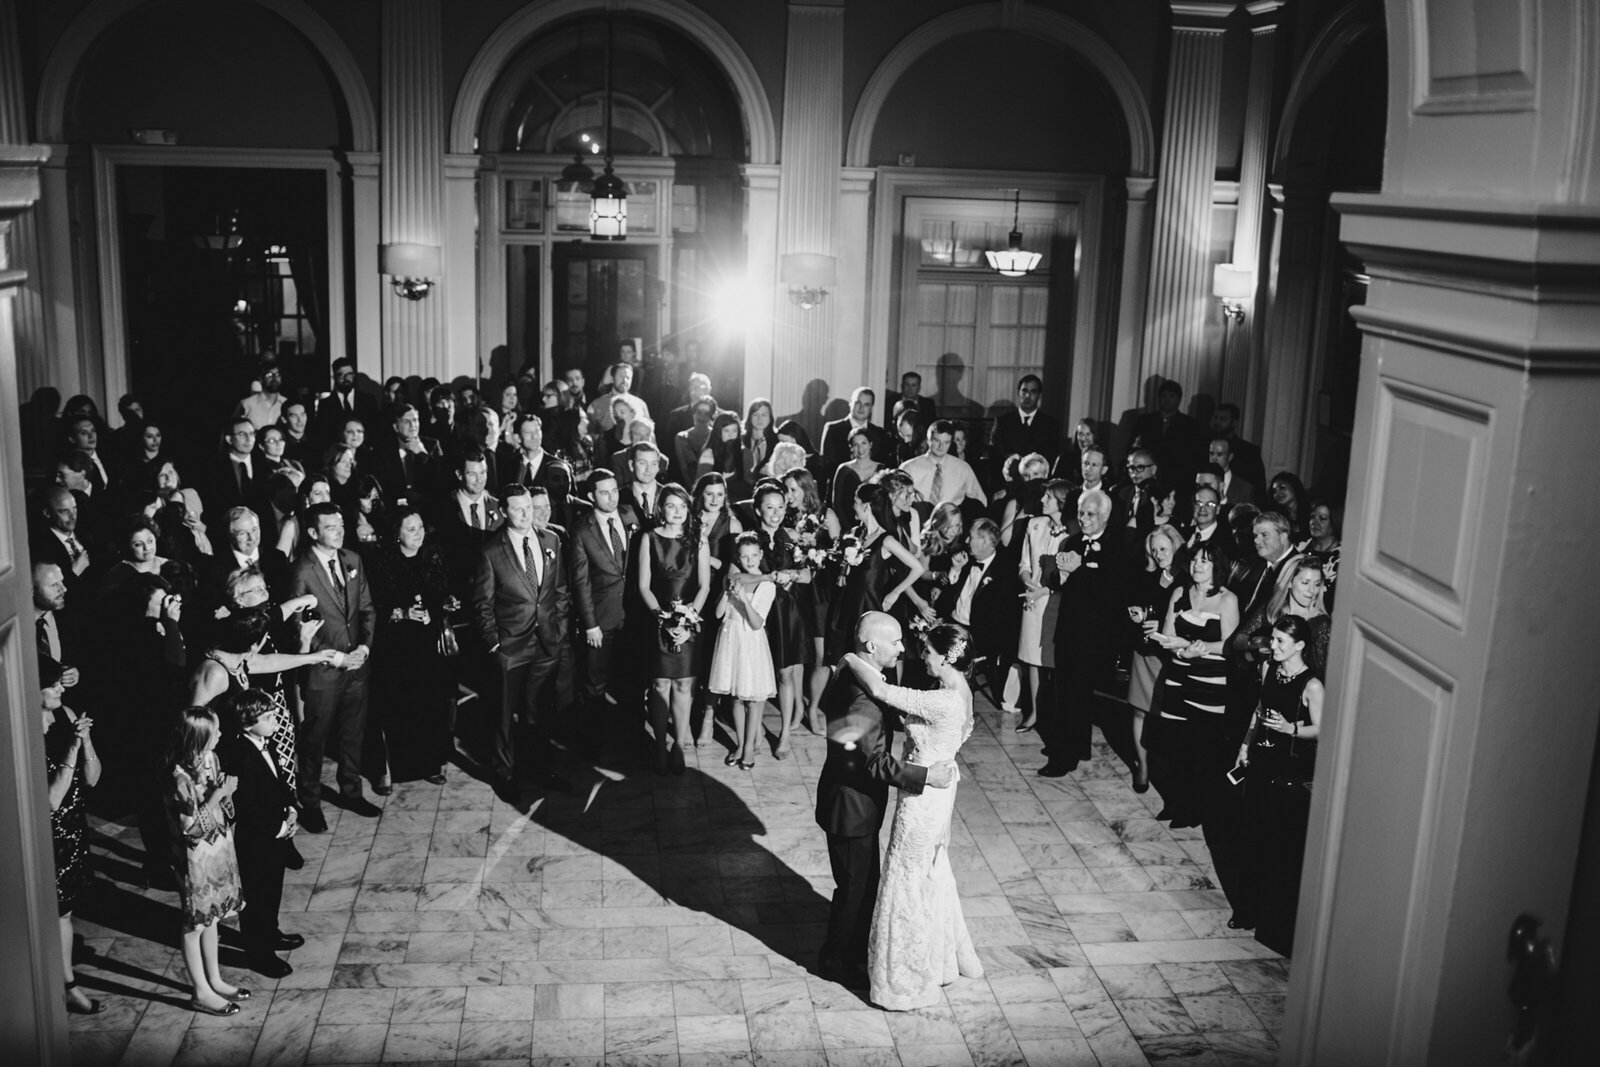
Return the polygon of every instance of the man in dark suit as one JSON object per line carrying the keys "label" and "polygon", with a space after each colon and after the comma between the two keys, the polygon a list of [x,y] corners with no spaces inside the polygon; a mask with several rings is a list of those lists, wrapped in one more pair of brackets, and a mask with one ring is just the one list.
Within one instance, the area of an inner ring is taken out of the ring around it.
{"label": "man in dark suit", "polygon": [[502,489],[515,483],[529,487],[539,486],[549,488],[546,480],[549,468],[554,458],[543,449],[543,421],[538,414],[528,413],[518,417],[516,431],[519,439],[516,444],[504,443],[499,446],[497,457]]}
{"label": "man in dark suit", "polygon": [[[687,402],[666,412],[659,424],[658,433],[662,441],[672,441],[682,432],[697,424],[696,407],[702,399],[711,398],[712,388],[709,376],[700,372],[690,373],[687,385]],[[712,415],[704,423],[708,427],[717,410],[716,402],[712,398]]]}
{"label": "man in dark suit", "polygon": [[469,446],[457,455],[454,490],[439,500],[430,517],[449,574],[452,592],[463,604],[469,601],[471,581],[475,575],[482,548],[503,523],[504,516],[497,499],[487,490],[488,463],[484,453],[475,446]]}
{"label": "man in dark suit", "polygon": [[362,795],[360,764],[368,704],[370,670],[367,663],[374,629],[375,613],[364,568],[355,552],[344,550],[344,518],[336,504],[314,504],[306,515],[311,546],[291,564],[288,597],[314,595],[324,624],[313,634],[311,650],[333,649],[341,654],[332,664],[307,666],[304,687],[304,719],[298,734],[298,785],[302,824],[307,831],[321,833],[328,827],[321,810],[321,782],[323,757],[331,735],[336,737],[339,787],[345,809],[361,816],[376,817],[381,811]]}
{"label": "man in dark suit", "polygon": [[480,555],[471,600],[483,646],[497,658],[501,674],[502,707],[492,723],[493,771],[500,795],[511,799],[515,792],[515,720],[531,733],[531,765],[535,782],[546,789],[569,791],[572,784],[552,770],[549,737],[553,707],[547,709],[540,690],[553,678],[567,634],[570,596],[558,538],[553,532],[534,528],[533,492],[546,497],[546,491],[513,484],[501,495],[506,524],[488,540]]}
{"label": "man in dark suit", "polygon": [[278,729],[281,712],[268,695],[256,689],[235,696],[233,706],[241,732],[228,737],[218,748],[223,770],[238,779],[232,802],[236,811],[235,844],[242,890],[248,905],[238,916],[247,967],[272,979],[286,977],[294,969],[276,954],[303,946],[304,936],[283,934],[279,925],[284,876],[298,816],[296,800],[268,739]]}
{"label": "man in dark suit", "polygon": [[257,566],[266,580],[269,594],[275,602],[281,602],[288,587],[290,566],[286,557],[273,546],[261,546],[261,525],[256,513],[244,506],[237,506],[226,512],[226,546],[218,545],[211,556],[205,559],[200,568],[197,595],[200,609],[206,619],[214,617],[217,608],[227,604],[227,580],[233,573],[252,565]]}
{"label": "man in dark suit", "polygon": [[717,413],[717,405],[713,398],[707,396],[701,398],[691,405],[690,416],[690,425],[676,432],[671,438],[677,470],[687,474],[696,470],[701,454],[705,448]]}
{"label": "man in dark suit", "polygon": [[920,426],[925,429],[937,419],[937,410],[932,398],[921,394],[922,377],[917,371],[908,371],[901,375],[900,392],[886,391],[884,422],[883,426],[892,436],[895,431],[896,412],[902,402],[907,402],[915,412]]}
{"label": "man in dark suit", "polygon": [[647,441],[628,446],[628,463],[632,477],[622,493],[622,499],[635,513],[642,529],[648,529],[659,523],[659,504],[660,486],[658,482],[662,461],[662,457],[657,446]]}
{"label": "man in dark suit", "polygon": [[1179,411],[1183,392],[1182,385],[1168,378],[1158,388],[1158,410],[1141,414],[1134,424],[1134,440],[1138,446],[1151,452],[1165,474],[1177,484],[1188,484],[1194,472],[1205,460],[1205,437],[1195,419]]}
{"label": "man in dark suit", "polygon": [[[38,655],[60,664],[62,668],[62,686],[70,689],[80,684],[81,676],[78,664],[83,662],[83,636],[79,625],[80,615],[67,612],[68,588],[60,565],[47,560],[35,559],[32,566],[32,598],[35,611],[35,631]],[[81,703],[75,699],[74,707]]]}
{"label": "man in dark suit", "polygon": [[413,405],[403,403],[397,407],[393,424],[394,440],[376,445],[374,471],[383,489],[385,499],[392,504],[403,502],[420,509],[428,507],[431,497],[440,492],[442,451],[438,443],[421,436],[421,415]]}
{"label": "man in dark suit", "polygon": [[353,361],[347,357],[340,357],[332,362],[333,391],[319,400],[312,430],[317,449],[322,449],[341,440],[346,423],[351,419],[359,419],[365,427],[377,427],[381,418],[378,402],[374,398],[356,390],[356,373]]}
{"label": "man in dark suit", "polygon": [[993,520],[984,517],[973,524],[968,535],[969,552],[955,552],[947,583],[933,605],[939,614],[968,628],[972,636],[974,673],[981,663],[997,705],[1003,702],[1001,690],[1007,670],[1016,653],[1019,635],[1021,582],[1016,568],[1000,564],[998,557],[999,529]]}
{"label": "man in dark suit", "polygon": [[1079,475],[1081,482],[1069,495],[1063,506],[1061,522],[1069,527],[1073,533],[1078,532],[1076,518],[1078,501],[1085,492],[1101,491],[1111,498],[1113,503],[1113,512],[1108,527],[1115,530],[1123,528],[1125,517],[1118,502],[1121,494],[1120,487],[1115,486],[1110,475],[1105,451],[1098,447],[1092,447],[1082,452],[1079,462]]}
{"label": "man in dark suit", "polygon": [[1096,688],[1109,682],[1130,624],[1123,602],[1124,556],[1119,540],[1107,527],[1113,502],[1102,492],[1087,492],[1080,497],[1077,517],[1081,532],[1064,542],[1052,568],[1045,567],[1045,584],[1063,592],[1056,637],[1056,708],[1041,710],[1037,723],[1048,762],[1037,772],[1044,777],[1063,777],[1091,758],[1092,708]]}
{"label": "man in dark suit", "polygon": [[857,429],[866,432],[872,444],[872,457],[880,463],[893,464],[894,442],[887,430],[870,422],[876,398],[873,389],[858,386],[851,394],[851,407],[849,416],[824,424],[819,451],[826,471],[833,472],[840,464],[850,460],[848,439]]}
{"label": "man in dark suit", "polygon": [[1034,452],[1043,455],[1053,466],[1060,452],[1061,430],[1058,420],[1040,409],[1042,394],[1042,379],[1033,373],[1020,378],[1017,389],[1017,407],[997,416],[991,438],[989,455],[997,476],[1006,458],[1013,454],[1024,456]]}
{"label": "man in dark suit", "polygon": [[1212,414],[1209,427],[1211,438],[1223,438],[1228,440],[1232,459],[1228,467],[1253,486],[1257,494],[1263,493],[1267,487],[1262,454],[1259,446],[1239,437],[1240,413],[1238,406],[1230,402],[1219,404]]}
{"label": "man in dark suit", "polygon": [[1218,486],[1224,506],[1229,508],[1239,503],[1255,503],[1257,490],[1237,469],[1237,460],[1232,451],[1232,441],[1226,437],[1215,437],[1208,443],[1208,460],[1210,465],[1217,468]]}
{"label": "man in dark suit", "polygon": [[248,417],[240,416],[232,421],[226,437],[226,449],[223,455],[212,461],[204,500],[206,512],[204,518],[208,525],[220,527],[230,509],[240,506],[248,508],[258,515],[270,514],[268,483],[270,479],[269,464],[255,453],[256,428]]}
{"label": "man in dark suit", "polygon": [[457,419],[455,394],[448,385],[437,385],[428,392],[428,409],[424,432],[425,438],[437,444],[444,457],[452,463],[459,444],[459,425]]}
{"label": "man in dark suit", "polygon": [[35,523],[30,539],[30,553],[34,562],[50,562],[60,567],[68,590],[91,592],[96,588],[103,561],[99,557],[103,550],[96,546],[93,551],[79,535],[79,500],[69,488],[55,486],[44,491],[38,513],[41,521]]}
{"label": "man in dark suit", "polygon": [[1200,485],[1195,488],[1192,498],[1193,522],[1180,530],[1185,540],[1185,551],[1191,551],[1201,543],[1222,549],[1231,561],[1236,558],[1237,549],[1227,524],[1220,519],[1222,513],[1217,490],[1211,486]]}
{"label": "man in dark suit", "polygon": [[120,490],[120,469],[117,464],[118,457],[111,457],[109,466],[106,457],[101,455],[98,446],[98,430],[95,420],[87,416],[78,416],[65,422],[67,451],[82,455],[85,460],[85,471],[92,493],[108,498],[116,491]]}
{"label": "man in dark suit", "polygon": [[1161,479],[1161,468],[1155,456],[1147,450],[1141,449],[1130,453],[1126,465],[1129,482],[1117,488],[1114,499],[1117,523],[1115,530],[1125,549],[1133,550],[1141,547],[1146,536],[1165,521],[1162,517],[1162,504],[1168,491]]}
{"label": "man in dark suit", "polygon": [[597,749],[605,733],[608,718],[607,687],[621,665],[616,658],[622,640],[633,542],[641,526],[630,505],[619,509],[620,493],[615,475],[605,467],[591,471],[588,496],[594,507],[575,523],[565,550],[576,617],[583,632],[580,679],[584,711],[584,740],[591,750]]}
{"label": "man in dark suit", "polygon": [[[827,720],[828,749],[817,787],[816,820],[827,836],[830,864],[836,885],[818,967],[820,976],[858,988],[866,984],[867,945],[879,880],[880,862],[878,837],[887,805],[889,785],[917,795],[925,788],[947,788],[955,781],[953,761],[926,767],[901,763],[892,753],[897,712],[870,697],[854,670],[841,664],[821,701]],[[891,615],[868,611],[856,624],[855,652],[880,672],[895,665],[904,649],[900,625]]]}

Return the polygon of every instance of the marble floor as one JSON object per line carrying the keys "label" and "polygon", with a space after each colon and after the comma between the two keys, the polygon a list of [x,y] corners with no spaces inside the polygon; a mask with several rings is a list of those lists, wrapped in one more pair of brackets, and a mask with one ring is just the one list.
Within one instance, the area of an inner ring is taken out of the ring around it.
{"label": "marble floor", "polygon": [[105,875],[98,903],[77,924],[85,946],[79,981],[111,1009],[98,1017],[70,1017],[74,1064],[349,1064],[409,1062],[866,1067],[965,1065],[1269,1064],[1275,1061],[1287,975],[1286,961],[1224,925],[1229,915],[1198,830],[1173,831],[1152,818],[1160,799],[1131,792],[1126,768],[1096,732],[1097,758],[1066,780],[1039,779],[1036,735],[1015,735],[1013,719],[982,703],[977,730],[964,749],[951,852],[968,922],[988,974],[947,987],[945,1004],[912,1013],[882,1013],[853,992],[810,975],[832,888],[824,840],[812,819],[813,792],[825,744],[805,733],[789,760],[762,759],[751,773],[722,765],[723,747],[700,751],[682,777],[570,767],[578,788],[519,812],[457,768],[446,786],[400,785],[374,820],[327,808],[331,832],[298,838],[307,866],[288,875],[282,925],[308,942],[288,956],[295,973],[275,983],[223,964],[254,996],[230,1019],[193,1015],[176,942],[176,895],[137,887],[138,834],[129,826],[96,820],[96,854]]}

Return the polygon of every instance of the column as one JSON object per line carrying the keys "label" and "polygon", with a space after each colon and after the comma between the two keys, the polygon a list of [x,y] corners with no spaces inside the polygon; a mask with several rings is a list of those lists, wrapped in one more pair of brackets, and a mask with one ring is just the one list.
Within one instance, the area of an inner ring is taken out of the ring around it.
{"label": "column", "polygon": [[383,339],[383,290],[388,286],[379,271],[379,251],[382,229],[382,192],[379,179],[382,169],[382,153],[374,152],[346,152],[345,159],[349,173],[353,253],[349,263],[352,281],[354,338],[352,353],[359,368],[379,368],[382,363]]}
{"label": "column", "polygon": [[[833,254],[843,132],[842,95],[844,11],[842,0],[789,3],[780,179],[778,194],[778,256],[788,253]],[[809,311],[797,307],[783,294],[775,301],[771,399],[779,410],[797,411],[804,383],[814,377],[827,378],[836,388],[846,388],[860,372],[857,368],[841,378],[835,365],[838,311],[837,292]]]}
{"label": "column", "polygon": [[1149,295],[1146,306],[1141,380],[1154,376],[1177,379],[1189,394],[1200,388],[1214,389],[1219,376],[1218,358],[1205,347],[1204,325],[1213,299],[1210,248],[1213,180],[1215,171],[1224,29],[1235,6],[1232,2],[1170,0],[1174,23],[1168,71],[1159,178],[1155,202]]}
{"label": "column", "polygon": [[[48,317],[42,287],[42,253],[39,221],[33,211],[16,215],[11,224],[8,249],[10,269],[26,272],[27,278],[10,293],[21,399],[27,400],[37,388],[47,385],[61,386],[50,363],[54,348],[50,342]],[[28,115],[15,0],[0,0],[0,145],[23,145],[30,142]]]}
{"label": "column", "polygon": [[[470,154],[447,154],[444,161],[444,229],[443,268],[447,283],[442,286],[445,314],[445,347],[438,355],[434,374],[445,382],[462,375],[476,376],[478,366],[488,358],[488,347],[482,344],[479,329],[477,282],[477,195],[480,157]],[[550,380],[549,366],[541,368],[540,381]],[[487,186],[495,196],[499,189]]]}
{"label": "column", "polygon": [[[1140,408],[1143,402],[1140,377],[1145,307],[1149,282],[1151,227],[1151,202],[1156,180],[1145,177],[1129,177],[1125,180],[1126,198],[1122,252],[1120,296],[1118,306],[1112,389],[1112,407],[1105,413],[1112,418],[1127,410]],[[1076,420],[1081,414],[1068,412],[1069,417]]]}
{"label": "column", "polygon": [[780,301],[788,303],[778,292],[777,258],[780,168],[773,164],[745,164],[740,167],[745,186],[746,279],[750,298],[761,305],[749,318],[744,341],[744,392],[746,397],[771,396],[773,386],[775,309]]}
{"label": "column", "polygon": [[835,381],[842,382],[853,376],[860,376],[862,385],[883,382],[887,373],[887,352],[868,352],[867,339],[867,312],[870,229],[869,221],[875,169],[851,167],[841,169],[835,247],[838,258],[838,285],[828,301],[835,304],[836,337]]}
{"label": "column", "polygon": [[1245,305],[1245,318],[1232,328],[1228,351],[1224,353],[1221,391],[1218,400],[1238,403],[1243,411],[1249,409],[1248,391],[1254,365],[1260,357],[1261,346],[1255,324],[1258,317],[1259,295],[1263,290],[1260,266],[1262,243],[1264,238],[1263,215],[1274,100],[1278,38],[1276,32],[1279,13],[1284,0],[1258,0],[1245,6],[1252,17],[1250,75],[1244,126],[1238,202],[1233,245],[1233,266],[1256,272],[1258,299]]}
{"label": "column", "polygon": [[[382,7],[382,130],[383,142],[381,242],[385,244],[410,242],[442,248],[444,118],[443,114],[440,0],[386,0]],[[445,292],[452,282],[447,272],[420,301],[397,295],[387,283],[381,293],[383,353],[381,367],[361,367],[359,371],[375,377],[439,374],[444,355]],[[358,264],[364,255],[357,249]]]}
{"label": "column", "polygon": [[1309,401],[1314,385],[1311,351],[1317,308],[1323,296],[1319,289],[1328,193],[1319,187],[1284,188],[1274,185],[1270,188],[1282,220],[1275,274],[1271,290],[1262,355],[1261,446],[1267,470],[1305,470],[1303,445],[1308,423],[1315,425],[1315,412]]}

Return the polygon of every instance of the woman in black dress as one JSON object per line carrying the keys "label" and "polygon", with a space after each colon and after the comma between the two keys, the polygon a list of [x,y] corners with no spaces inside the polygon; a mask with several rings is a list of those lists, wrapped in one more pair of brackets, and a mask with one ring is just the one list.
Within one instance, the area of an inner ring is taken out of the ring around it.
{"label": "woman in black dress", "polygon": [[842,535],[840,520],[832,508],[824,504],[814,478],[804,466],[781,472],[787,507],[785,522],[785,543],[792,557],[789,564],[807,572],[792,589],[807,627],[809,669],[806,680],[805,712],[813,733],[821,733],[824,723],[820,700],[829,678],[824,644],[831,588],[828,579],[832,574],[822,566],[827,554]]}
{"label": "woman in black dress", "polygon": [[1257,941],[1285,956],[1291,955],[1317,742],[1325,690],[1304,659],[1312,629],[1304,619],[1287,614],[1274,625],[1271,635],[1271,660],[1264,668],[1261,700],[1245,742],[1240,748],[1237,761],[1248,765],[1245,789],[1246,820],[1244,891],[1228,924],[1230,928],[1254,928]]}
{"label": "woman in black dress", "polygon": [[[692,525],[690,495],[679,485],[669,483],[661,488],[658,511],[660,524],[643,536],[645,550],[638,557],[638,591],[650,617],[660,620],[650,633],[647,670],[651,681],[648,701],[649,717],[656,744],[654,770],[658,774],[685,772],[684,752],[690,742],[693,693],[697,664],[696,631],[710,587],[709,549]],[[672,721],[674,746],[668,747],[668,720]]]}
{"label": "woman in black dress", "polygon": [[377,729],[368,734],[382,768],[373,789],[386,796],[394,783],[422,779],[436,785],[444,783],[443,762],[450,752],[449,703],[454,694],[453,676],[440,650],[442,628],[449,625],[448,613],[460,607],[450,593],[448,574],[441,551],[428,541],[423,519],[416,507],[402,506],[394,517],[392,542],[376,554],[371,566],[377,625],[374,658],[372,711]]}
{"label": "woman in black dress", "polygon": [[854,505],[855,529],[841,539],[841,579],[830,607],[825,644],[828,662],[835,665],[845,654],[853,650],[857,621],[867,611],[891,612],[925,571],[923,565],[891,531],[896,524],[889,492],[884,483],[869,483],[856,489]]}
{"label": "woman in black dress", "polygon": [[798,720],[801,703],[802,674],[809,643],[809,632],[793,590],[802,573],[794,564],[784,522],[788,510],[782,483],[768,479],[756,486],[753,502],[760,522],[757,528],[764,554],[763,569],[777,583],[777,594],[766,616],[765,627],[777,682],[780,729],[773,756],[781,760],[790,755],[789,731]]}
{"label": "woman in black dress", "polygon": [[721,700],[704,686],[703,681],[708,677],[719,625],[718,605],[723,595],[735,538],[744,531],[742,525],[729,506],[726,478],[720,473],[713,471],[702,475],[695,483],[692,495],[691,520],[707,549],[710,572],[710,589],[701,610],[703,625],[698,640],[699,662],[696,672],[699,701],[703,712],[699,731],[694,742],[696,749],[711,744],[714,738],[716,710]]}
{"label": "woman in black dress", "polygon": [[98,782],[102,768],[91,737],[92,720],[63,706],[62,665],[51,659],[41,656],[39,668],[52,833],[56,873],[60,941],[66,984],[66,1009],[73,1014],[98,1014],[106,1010],[106,1004],[86,996],[77,986],[72,963],[73,931],[72,912],[93,878],[87,841],[86,791]]}

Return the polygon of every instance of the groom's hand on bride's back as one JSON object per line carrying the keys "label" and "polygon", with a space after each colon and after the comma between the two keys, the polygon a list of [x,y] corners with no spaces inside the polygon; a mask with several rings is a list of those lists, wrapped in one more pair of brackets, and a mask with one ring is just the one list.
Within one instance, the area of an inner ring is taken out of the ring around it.
{"label": "groom's hand on bride's back", "polygon": [[927,787],[936,788],[947,788],[954,784],[957,775],[956,766],[953,760],[947,760],[928,766],[925,782]]}

